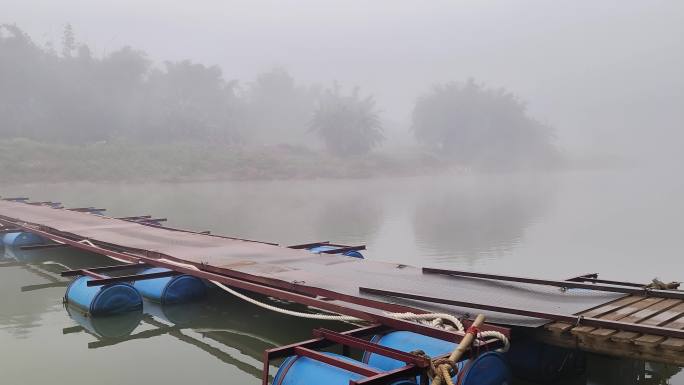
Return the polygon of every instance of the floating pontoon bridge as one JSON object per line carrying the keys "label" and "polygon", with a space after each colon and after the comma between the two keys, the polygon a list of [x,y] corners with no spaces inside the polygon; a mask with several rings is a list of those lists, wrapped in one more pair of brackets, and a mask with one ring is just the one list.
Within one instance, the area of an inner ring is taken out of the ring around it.
{"label": "floating pontoon bridge", "polygon": [[[318,242],[286,247],[272,243],[228,237],[161,226],[167,220],[146,215],[118,218],[104,216],[105,209],[90,207],[66,209],[57,202],[31,202],[26,198],[6,198],[0,201],[0,233],[6,246],[33,250],[60,247],[72,247],[107,256],[123,263],[117,265],[65,271],[62,275],[79,277],[69,288],[79,292],[72,300],[92,313],[114,311],[123,301],[128,306],[137,306],[136,293],[159,300],[179,301],[199,295],[202,290],[199,280],[220,285],[242,297],[252,293],[297,303],[330,313],[329,318],[368,324],[342,333],[317,328],[313,340],[268,350],[264,354],[264,384],[268,381],[270,361],[287,357],[274,381],[285,385],[295,377],[329,375],[355,384],[397,384],[425,381],[430,359],[416,352],[418,348],[431,357],[443,355],[463,339],[463,331],[420,321],[421,315],[442,314],[456,315],[467,329],[474,314],[484,313],[488,323],[479,329],[500,333],[511,340],[515,351],[516,341],[540,340],[556,345],[621,356],[641,358],[682,365],[684,359],[684,292],[676,290],[652,290],[643,285],[599,279],[594,273],[559,281],[410,266],[363,259],[360,253],[365,247]],[[493,364],[502,357],[477,354],[502,348],[502,342],[495,338],[484,338],[477,343],[478,349],[469,352],[471,365],[461,371],[471,384],[488,384],[472,363],[477,359],[485,366]],[[334,344],[365,352],[361,361],[323,351]],[[416,337],[423,343],[409,342]],[[500,378],[507,377],[502,368]],[[102,293],[119,288],[118,292]]]}

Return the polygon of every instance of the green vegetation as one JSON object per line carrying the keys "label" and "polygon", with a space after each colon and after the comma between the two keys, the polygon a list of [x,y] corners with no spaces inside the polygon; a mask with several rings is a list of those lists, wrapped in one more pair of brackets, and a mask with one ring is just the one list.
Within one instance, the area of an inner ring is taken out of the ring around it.
{"label": "green vegetation", "polygon": [[80,145],[48,144],[25,139],[0,140],[0,180],[4,183],[56,182],[69,181],[182,181],[211,180],[296,179],[329,178],[362,178],[382,176],[404,176],[440,172],[452,166],[432,158],[416,155],[399,155],[391,156],[376,154],[348,158],[327,156],[300,146],[283,145],[263,146],[227,146],[220,144],[166,144],[142,145],[124,142],[103,142]]}
{"label": "green vegetation", "polygon": [[371,96],[361,100],[357,89],[349,96],[343,96],[337,86],[322,95],[314,112],[311,129],[321,137],[329,151],[340,156],[349,156],[366,154],[381,143],[384,138],[378,113],[375,106],[375,102]]}
{"label": "green vegetation", "polygon": [[87,45],[79,43],[71,25],[65,28],[60,52],[50,45],[40,46],[15,25],[0,24],[0,176],[5,181],[60,180],[176,179],[358,177],[364,176],[424,174],[426,169],[465,168],[507,169],[547,166],[557,159],[549,128],[528,116],[522,103],[507,91],[490,89],[473,82],[443,84],[417,101],[413,115],[413,129],[418,146],[404,151],[412,155],[388,155],[375,152],[385,139],[381,115],[372,96],[362,97],[358,88],[347,94],[336,83],[330,90],[318,85],[301,86],[283,69],[275,69],[258,75],[254,81],[245,83],[225,79],[220,68],[186,61],[170,62],[155,66],[142,51],[124,47],[97,58]]}
{"label": "green vegetation", "polygon": [[503,89],[490,89],[472,79],[465,83],[452,82],[435,87],[432,92],[420,98],[416,104],[413,114],[413,129],[416,139],[430,148],[435,152],[460,164],[465,164],[482,168],[496,168],[519,169],[558,161],[557,151],[551,141],[551,129],[527,115],[525,105],[509,92]]}

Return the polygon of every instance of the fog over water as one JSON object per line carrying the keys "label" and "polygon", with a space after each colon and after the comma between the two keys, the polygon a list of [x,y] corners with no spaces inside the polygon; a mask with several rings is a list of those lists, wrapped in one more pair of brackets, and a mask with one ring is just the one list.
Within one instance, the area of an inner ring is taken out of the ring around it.
{"label": "fog over water", "polygon": [[397,132],[390,139],[402,142],[407,134],[414,99],[427,91],[432,84],[473,77],[495,87],[504,86],[526,100],[532,115],[554,127],[560,145],[572,153],[601,157],[614,156],[674,162],[683,137],[682,131],[684,90],[682,37],[684,33],[684,3],[677,1],[584,1],[562,2],[528,1],[247,1],[137,1],[97,2],[32,0],[4,1],[1,21],[19,25],[40,42],[50,40],[59,45],[64,24],[72,23],[79,39],[89,44],[97,55],[128,45],[145,50],[154,61],[191,59],[204,64],[219,64],[226,78],[246,80],[273,67],[284,67],[300,82],[329,84],[333,79],[348,85],[358,85],[376,97],[388,130]]}
{"label": "fog over water", "polygon": [[[238,0],[158,1],[0,0],[0,195],[62,202],[67,207],[104,207],[111,216],[149,215],[168,219],[171,226],[290,245],[319,241],[367,245],[366,258],[396,263],[558,279],[596,272],[603,278],[646,283],[655,277],[668,281],[684,281],[682,257],[684,103],[684,1],[572,1]],[[318,324],[264,311],[217,293],[193,311],[154,310],[99,326],[66,311],[61,303],[66,283],[58,274],[62,269],[112,263],[67,248],[22,253],[0,247],[0,331],[0,363],[0,383],[37,384],[148,383],[259,383],[262,350],[305,339]],[[683,368],[590,355],[587,373],[563,383],[577,385],[684,384]]]}

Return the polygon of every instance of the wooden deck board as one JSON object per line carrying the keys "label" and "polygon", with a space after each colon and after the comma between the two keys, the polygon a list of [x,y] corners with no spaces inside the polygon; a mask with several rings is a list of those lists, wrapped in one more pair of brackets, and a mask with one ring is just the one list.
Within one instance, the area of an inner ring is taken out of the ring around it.
{"label": "wooden deck board", "polygon": [[640,296],[627,296],[614,301],[609,303],[581,313],[580,314],[585,317],[600,317],[614,311],[630,305],[641,300],[645,298]]}
{"label": "wooden deck board", "polygon": [[[677,312],[680,314],[684,311],[684,301],[673,299],[667,299],[648,308],[633,314],[633,315],[622,320],[622,321],[639,323],[644,325],[655,326],[661,325],[669,320],[671,316],[665,313],[673,313],[673,309],[677,308],[681,308],[682,311]],[[619,331],[610,337],[612,341],[623,343],[628,343],[642,335],[641,333],[624,331]]]}
{"label": "wooden deck board", "polygon": [[[676,338],[663,338],[661,342],[660,341],[660,346],[665,349],[679,351],[684,351],[684,339]],[[684,329],[684,316],[677,319],[664,325],[666,327],[674,329]],[[637,343],[639,344],[640,339],[636,339]],[[645,342],[641,340],[641,344],[645,344]]]}
{"label": "wooden deck board", "polygon": [[[629,314],[618,312],[614,313],[615,316],[608,315],[602,319],[614,320],[624,322],[635,323],[646,317],[638,314],[641,313],[647,312],[647,310],[663,302],[664,298],[649,297],[631,306],[630,310],[639,309]],[[590,333],[593,338],[607,338],[619,331],[616,329],[598,328]],[[659,311],[657,310],[652,310],[652,313]]]}
{"label": "wooden deck board", "polygon": [[[617,320],[640,310],[644,307],[650,306],[651,302],[643,303],[650,298],[638,296],[629,296],[601,307],[582,313],[580,314],[583,316],[611,320]],[[580,336],[587,336],[598,328],[590,326],[579,326],[572,329],[571,333]]]}
{"label": "wooden deck board", "polygon": [[556,333],[564,333],[568,331],[574,327],[574,325],[562,322],[555,322],[546,325],[545,328],[550,331]]}

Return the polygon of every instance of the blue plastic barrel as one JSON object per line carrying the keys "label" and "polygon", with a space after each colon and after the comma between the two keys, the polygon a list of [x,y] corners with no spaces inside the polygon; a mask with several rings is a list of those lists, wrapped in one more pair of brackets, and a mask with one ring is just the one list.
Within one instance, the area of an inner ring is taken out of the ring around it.
{"label": "blue plastic barrel", "polygon": [[[192,302],[206,297],[207,291],[206,286],[202,280],[196,277],[188,275],[176,275],[178,276],[167,277],[145,280],[136,281],[133,286],[146,298],[152,301],[160,303],[164,305]],[[151,268],[143,271],[143,274],[171,271],[163,268]]]}
{"label": "blue plastic barrel", "polygon": [[[351,380],[358,380],[364,378],[363,375],[348,371],[310,358],[299,356],[291,356],[284,361],[280,367],[273,381],[272,385],[348,385]],[[412,379],[406,379],[404,380],[397,380],[387,385],[417,385]],[[349,361],[355,362],[359,365],[369,367],[358,362],[350,358],[331,353],[325,353],[325,354]]]}
{"label": "blue plastic barrel", "polygon": [[16,247],[33,245],[42,244],[48,243],[44,238],[29,232],[14,232],[10,233],[3,234],[2,240],[4,245],[10,247]]}
{"label": "blue plastic barrel", "polygon": [[94,278],[84,276],[80,276],[68,286],[65,296],[67,303],[76,307],[94,316],[118,314],[134,311],[142,309],[142,297],[134,287],[126,283],[118,283],[101,286],[87,286],[87,282]]}
{"label": "blue plastic barrel", "polygon": [[[508,385],[511,381],[511,373],[508,363],[502,354],[495,352],[487,352],[472,360],[463,361],[458,363],[458,373],[453,379],[454,383],[465,385]],[[454,343],[407,331],[395,331],[382,336],[377,335],[372,338],[372,342],[395,349],[406,352],[421,350],[433,358],[451,353],[458,345]],[[372,367],[387,371],[403,367],[405,363],[378,354],[366,352],[363,357],[363,362]]]}
{"label": "blue plastic barrel", "polygon": [[[318,254],[324,251],[336,250],[341,248],[338,246],[330,246],[322,245],[320,246],[315,247],[308,249],[308,250],[313,253]],[[342,254],[343,255],[351,257],[363,259],[364,258],[363,254],[357,251],[348,251]]]}

